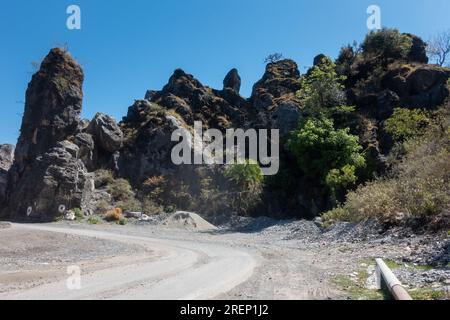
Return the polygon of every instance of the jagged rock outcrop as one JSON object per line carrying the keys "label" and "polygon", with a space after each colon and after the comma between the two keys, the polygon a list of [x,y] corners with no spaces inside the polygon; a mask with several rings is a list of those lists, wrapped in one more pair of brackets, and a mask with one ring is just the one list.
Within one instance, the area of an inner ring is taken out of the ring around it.
{"label": "jagged rock outcrop", "polygon": [[406,65],[402,67],[391,71],[382,79],[383,86],[397,94],[399,98],[399,102],[401,106],[415,108],[433,108],[442,104],[445,100],[449,93],[447,86],[447,81],[450,76],[450,69],[442,68],[437,66],[427,65]]}
{"label": "jagged rock outcrop", "polygon": [[[179,141],[172,141],[172,134],[177,130],[191,130],[180,116],[170,112],[157,105],[146,100],[141,100],[135,102],[129,109],[127,117],[125,117],[121,125],[127,139],[124,148],[122,149],[119,161],[119,167],[121,175],[128,178],[135,184],[140,184],[146,179],[150,177],[162,175],[171,176],[177,179],[189,177],[193,177],[193,166],[189,165],[183,165],[179,166],[174,164],[171,157],[172,149]],[[193,145],[190,145],[190,149],[194,150]]]}
{"label": "jagged rock outcrop", "polygon": [[291,60],[283,60],[278,62],[267,64],[265,75],[254,86],[252,95],[250,99],[253,106],[258,112],[258,127],[266,128],[279,129],[282,138],[286,138],[289,133],[297,127],[301,116],[300,103],[296,98],[296,93],[300,88],[300,81],[299,83],[300,74],[297,64]]}
{"label": "jagged rock outcrop", "polygon": [[8,173],[13,163],[14,157],[14,145],[4,144],[6,145],[0,145],[0,207],[4,204],[6,193],[7,184],[8,178]]}
{"label": "jagged rock outcrop", "polygon": [[412,34],[407,34],[412,40],[412,46],[410,52],[408,56],[408,60],[411,62],[415,62],[420,63],[427,64],[429,61],[427,54],[427,43],[424,41],[419,37]]}
{"label": "jagged rock outcrop", "polygon": [[241,92],[240,91],[241,85],[241,78],[238,73],[238,70],[234,68],[227,74],[224,80],[223,85],[224,85],[223,89],[231,89],[237,93]]}
{"label": "jagged rock outcrop", "polygon": [[55,146],[58,141],[64,140],[77,132],[80,120],[80,114],[82,106],[82,85],[84,77],[82,69],[66,52],[60,49],[52,49],[46,58],[42,62],[40,70],[34,75],[27,89],[24,115],[22,120],[21,133],[15,151],[15,161],[14,165],[16,173],[20,176],[27,166],[44,153],[51,147]]}
{"label": "jagged rock outcrop", "polygon": [[[109,116],[99,112],[92,120],[80,120],[83,72],[76,62],[63,50],[53,48],[43,62],[40,69],[33,77],[28,87],[21,134],[16,148],[12,167],[12,147],[0,146],[0,206],[3,201],[12,218],[23,220],[48,221],[75,208],[80,208],[88,215],[95,212],[97,203],[114,201],[106,189],[96,189],[96,174],[104,169],[115,171],[113,175],[130,181],[137,194],[145,196],[148,181],[160,181],[157,189],[162,205],[174,203],[173,199],[178,199],[183,209],[190,210],[185,205],[202,197],[203,209],[211,199],[201,191],[206,189],[218,192],[227,187],[227,182],[222,172],[212,165],[175,165],[172,160],[173,147],[179,142],[172,140],[173,131],[181,129],[193,133],[194,121],[201,121],[204,129],[217,129],[223,132],[229,128],[280,129],[282,173],[279,178],[279,187],[268,187],[265,196],[265,214],[277,214],[281,212],[294,216],[311,217],[327,207],[326,194],[319,189],[308,192],[304,176],[285,143],[303,116],[302,105],[296,94],[301,89],[300,74],[296,62],[287,59],[268,64],[262,78],[254,85],[251,97],[247,99],[240,95],[241,79],[237,70],[233,69],[225,76],[222,89],[216,90],[205,86],[193,76],[180,69],[176,70],[161,91],[147,91],[144,100],[138,100],[129,108],[127,116],[119,123]],[[398,61],[390,59],[381,69],[376,59],[348,50],[346,93],[342,90],[342,100],[356,106],[355,113],[333,115],[336,127],[349,127],[352,133],[359,136],[367,156],[368,171],[384,174],[386,167],[385,155],[389,150],[381,142],[383,123],[397,107],[433,108],[441,104],[449,95],[447,82],[450,75],[450,69],[426,65],[426,45],[420,38],[410,35],[414,43],[408,57]],[[325,56],[319,54],[314,60],[314,65],[320,65]],[[189,149],[194,150],[193,145],[199,141],[193,140]]]}
{"label": "jagged rock outcrop", "polygon": [[[186,73],[182,69],[177,69],[171,77],[168,83],[161,91],[155,92],[147,93],[148,100],[165,108],[172,110],[181,116],[188,125],[193,126],[194,121],[201,121],[205,126],[220,129],[226,129],[242,123],[245,116],[245,110],[242,110],[242,105],[237,105],[229,102],[227,98],[218,91],[205,86],[191,75]],[[240,100],[240,103],[246,103],[239,98],[237,93],[228,98]]]}
{"label": "jagged rock outcrop", "polygon": [[399,107],[414,108],[423,108],[432,109],[443,104],[449,93],[447,82],[450,76],[450,69],[440,67],[432,65],[418,64],[406,64],[400,67],[391,67],[390,70],[380,77],[378,90],[371,90],[367,91],[353,88],[349,90],[350,103],[355,104],[358,108],[379,121],[383,121],[390,117],[394,109]]}
{"label": "jagged rock outcrop", "polygon": [[16,147],[14,163],[9,172],[7,195],[7,205],[12,218],[28,220],[50,220],[59,214],[62,207],[66,208],[79,206],[83,183],[83,176],[86,171],[84,164],[78,158],[79,147],[69,141],[79,131],[83,93],[82,95],[83,72],[79,65],[72,59],[68,53],[60,49],[52,49],[42,63],[40,70],[34,75],[27,89],[25,109],[20,136]]}
{"label": "jagged rock outcrop", "polygon": [[87,129],[87,131],[93,138],[97,146],[107,152],[112,153],[120,150],[123,144],[124,137],[122,131],[113,118],[105,114],[101,113],[97,113],[94,118],[90,123]]}

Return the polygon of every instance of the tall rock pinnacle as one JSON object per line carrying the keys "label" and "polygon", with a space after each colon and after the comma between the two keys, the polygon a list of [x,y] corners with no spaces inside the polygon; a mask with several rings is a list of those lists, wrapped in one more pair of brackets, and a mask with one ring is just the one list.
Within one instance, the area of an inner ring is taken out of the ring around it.
{"label": "tall rock pinnacle", "polygon": [[84,171],[84,166],[77,158],[77,146],[72,144],[67,140],[77,133],[79,129],[80,116],[82,105],[82,85],[84,77],[82,69],[71,57],[68,53],[61,49],[52,49],[42,63],[40,69],[32,78],[27,89],[25,107],[20,136],[15,151],[14,163],[9,173],[7,196],[7,202],[13,217],[21,218],[26,216],[41,220],[45,220],[55,216],[58,208],[67,207],[76,205],[73,194],[77,192],[82,182],[80,171]]}

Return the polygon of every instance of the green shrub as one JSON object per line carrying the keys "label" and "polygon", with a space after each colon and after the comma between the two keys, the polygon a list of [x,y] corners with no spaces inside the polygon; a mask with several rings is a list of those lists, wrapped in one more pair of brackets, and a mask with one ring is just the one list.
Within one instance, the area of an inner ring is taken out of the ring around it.
{"label": "green shrub", "polygon": [[385,28],[377,31],[371,31],[366,37],[361,47],[364,55],[385,60],[390,59],[407,59],[412,47],[413,42],[411,37],[405,34],[400,33],[398,30],[394,29]]}
{"label": "green shrub", "polygon": [[87,219],[88,224],[93,225],[95,225],[99,223],[101,221],[96,217],[92,217],[92,216],[88,218],[88,221]]}
{"label": "green shrub", "polygon": [[117,179],[112,181],[112,182],[108,184],[107,189],[108,193],[112,196],[115,201],[127,201],[135,197],[135,193],[134,193],[130,184],[127,180],[123,179]]}
{"label": "green shrub", "polygon": [[245,163],[232,165],[227,168],[224,174],[225,177],[245,189],[249,189],[256,188],[260,187],[264,179],[262,171],[258,163],[252,160],[246,160]]}
{"label": "green shrub", "polygon": [[345,81],[345,77],[338,75],[335,70],[337,68],[330,58],[325,57],[320,64],[311,68],[306,75],[301,78],[301,89],[297,93],[297,97],[302,101],[307,112],[314,116],[319,114],[328,112],[328,108],[347,104],[342,82]]}
{"label": "green shrub", "polygon": [[260,203],[263,187],[264,177],[262,171],[257,162],[248,159],[245,163],[231,165],[225,169],[224,176],[232,185],[231,191],[224,195],[226,198],[230,208],[233,212],[239,215],[248,215]]}
{"label": "green shrub", "polygon": [[399,142],[403,142],[411,138],[417,137],[423,134],[428,126],[430,125],[431,121],[426,112],[422,110],[418,109],[412,109],[396,108],[392,116],[385,122],[385,128],[386,132],[392,136],[394,140]]}
{"label": "green shrub", "polygon": [[332,120],[324,118],[313,119],[315,118],[301,122],[299,129],[293,133],[292,138],[288,141],[289,148],[296,158],[299,166],[307,178],[311,181],[318,181],[329,188],[333,198],[339,190],[345,188],[357,181],[356,170],[365,166],[365,160],[362,154],[362,148],[359,144],[359,138],[349,134],[349,129],[345,129],[335,130]]}
{"label": "green shrub", "polygon": [[82,220],[84,219],[84,215],[83,211],[79,208],[75,208],[71,210],[74,212],[76,220]]}

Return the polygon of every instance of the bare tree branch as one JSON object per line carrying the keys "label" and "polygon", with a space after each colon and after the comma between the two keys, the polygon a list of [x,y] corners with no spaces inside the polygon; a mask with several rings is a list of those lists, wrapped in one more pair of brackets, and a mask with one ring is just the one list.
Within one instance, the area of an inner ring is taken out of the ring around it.
{"label": "bare tree branch", "polygon": [[427,51],[431,59],[435,61],[438,65],[443,66],[448,66],[449,62],[448,60],[450,56],[450,30],[448,30],[439,34],[431,39],[428,44]]}

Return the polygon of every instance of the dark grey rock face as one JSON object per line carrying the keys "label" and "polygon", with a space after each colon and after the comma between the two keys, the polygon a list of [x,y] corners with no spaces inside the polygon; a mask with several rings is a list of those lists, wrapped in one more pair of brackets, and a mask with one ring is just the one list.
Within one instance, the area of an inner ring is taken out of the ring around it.
{"label": "dark grey rock face", "polygon": [[241,78],[238,73],[238,70],[236,69],[232,69],[226,76],[224,80],[224,90],[227,88],[234,90],[237,94],[238,93],[240,92],[241,84]]}
{"label": "dark grey rock face", "polygon": [[253,107],[259,112],[258,117],[258,126],[264,128],[279,129],[282,140],[286,138],[290,132],[297,128],[301,116],[300,103],[296,98],[296,93],[300,88],[300,84],[299,80],[300,74],[297,64],[291,60],[283,60],[278,62],[272,63],[267,65],[266,71],[261,80],[256,83],[254,87],[251,99]]}
{"label": "dark grey rock face", "polygon": [[84,183],[84,176],[87,171],[82,161],[76,158],[78,147],[68,141],[64,141],[57,144],[57,146],[49,149],[47,153],[37,158],[33,164],[33,167],[26,170],[10,195],[9,202],[12,218],[20,220],[45,221],[51,221],[54,217],[63,214],[67,209],[80,207]]}
{"label": "dark grey rock face", "polygon": [[124,139],[122,131],[113,118],[107,115],[98,112],[91,122],[87,130],[92,136],[97,146],[101,147],[105,152],[113,153],[121,149]]}
{"label": "dark grey rock face", "polygon": [[27,166],[57,143],[76,133],[79,125],[83,94],[82,87],[84,76],[81,68],[66,52],[60,49],[52,49],[43,62],[39,71],[34,75],[27,89],[24,115],[22,120],[21,133],[15,150],[15,169],[19,175],[25,170]]}
{"label": "dark grey rock face", "polygon": [[50,220],[58,214],[58,209],[77,206],[85,168],[83,164],[78,158],[79,147],[68,141],[77,134],[80,127],[80,115],[82,104],[82,85],[84,77],[81,67],[72,59],[68,53],[60,49],[52,49],[43,62],[40,69],[33,77],[27,89],[25,108],[21,132],[15,152],[14,163],[8,174],[7,203],[7,214],[16,219],[25,220]]}
{"label": "dark grey rock face", "polygon": [[83,132],[76,135],[74,139],[74,142],[79,148],[78,158],[84,163],[86,167],[89,171],[94,171],[96,168],[97,162],[97,156],[95,148],[95,143],[92,135]]}

